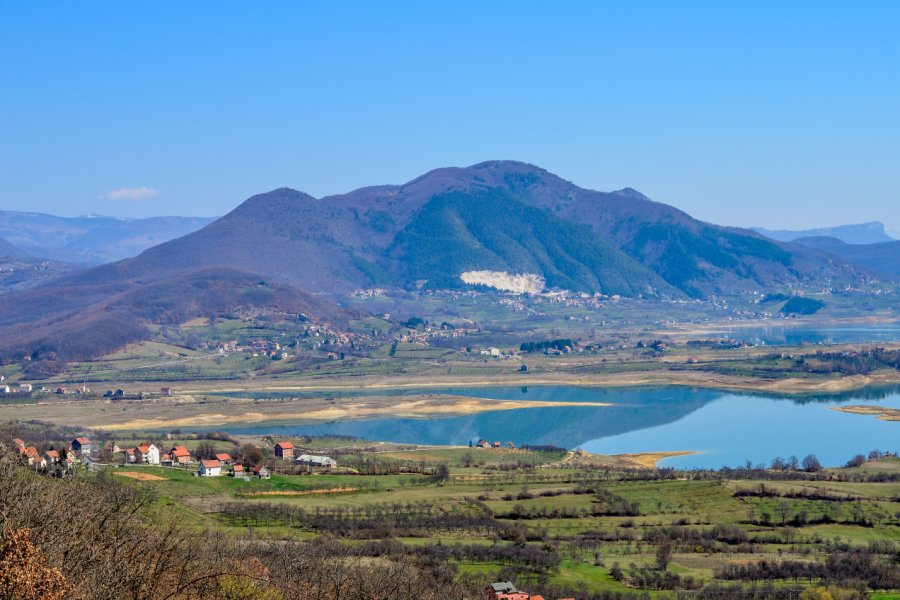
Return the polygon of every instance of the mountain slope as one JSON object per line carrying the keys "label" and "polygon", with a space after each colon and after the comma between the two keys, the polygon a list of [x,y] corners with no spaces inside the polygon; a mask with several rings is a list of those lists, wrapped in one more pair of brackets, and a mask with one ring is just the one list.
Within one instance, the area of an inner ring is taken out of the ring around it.
{"label": "mountain slope", "polygon": [[602,239],[587,227],[564,221],[546,212],[519,202],[501,187],[467,192],[453,192],[435,196],[396,237],[387,254],[399,264],[402,282],[408,286],[422,279],[432,288],[462,288],[461,273],[474,270],[490,270],[541,275],[550,287],[636,296],[664,291],[673,295],[678,293],[652,271],[625,255]]}
{"label": "mountain slope", "polygon": [[900,241],[894,241],[870,244],[849,244],[831,237],[810,237],[796,240],[793,244],[817,250],[834,256],[843,261],[856,265],[884,278],[900,282]]}
{"label": "mountain slope", "polygon": [[835,238],[849,244],[869,244],[895,241],[886,233],[884,225],[880,222],[876,221],[867,223],[805,230],[770,230],[762,228],[753,228],[753,230],[771,239],[784,242],[788,242],[811,237],[828,237]]}
{"label": "mountain slope", "polygon": [[30,257],[23,251],[3,238],[0,238],[0,260],[22,260]]}
{"label": "mountain slope", "polygon": [[[82,360],[112,352],[128,343],[149,338],[148,324],[177,325],[196,317],[222,316],[237,310],[264,309],[307,314],[313,321],[345,323],[351,314],[326,301],[287,286],[264,283],[255,275],[227,269],[206,269],[172,277],[151,283],[98,281],[80,284],[77,276],[65,278],[51,286],[0,297],[0,313],[3,319],[0,328],[0,356],[5,360],[21,360],[27,355],[31,360],[57,364],[61,361]],[[22,309],[20,301],[27,298],[29,305]]]}

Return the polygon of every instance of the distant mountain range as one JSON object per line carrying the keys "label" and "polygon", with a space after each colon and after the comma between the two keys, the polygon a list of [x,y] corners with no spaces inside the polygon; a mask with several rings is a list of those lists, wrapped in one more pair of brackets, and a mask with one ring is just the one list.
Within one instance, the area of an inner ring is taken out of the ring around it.
{"label": "distant mountain range", "polygon": [[794,244],[813,249],[835,256],[841,260],[867,270],[883,279],[900,281],[900,241],[864,244],[849,244],[833,237],[809,237],[796,240]]}
{"label": "distant mountain range", "polygon": [[880,222],[876,221],[867,223],[837,226],[833,227],[803,230],[770,230],[762,228],[753,228],[753,230],[777,241],[790,242],[803,238],[822,237],[834,238],[848,244],[871,244],[894,241],[894,239],[886,233],[884,225]]}
{"label": "distant mountain range", "polygon": [[211,218],[189,217],[157,217],[142,219],[128,219],[99,216],[61,217],[38,213],[0,211],[0,236],[31,256],[71,263],[96,265],[132,257],[153,246],[197,230],[215,220]]}
{"label": "distant mountain range", "polygon": [[[495,160],[464,168],[434,170],[406,184],[371,187],[320,199],[286,187],[252,197],[228,214],[194,232],[147,249],[138,256],[66,276],[38,288],[0,297],[0,357],[28,353],[80,358],[145,335],[142,323],[177,323],[186,318],[231,310],[239,304],[287,303],[292,293],[319,319],[341,318],[341,308],[322,299],[322,294],[338,301],[353,289],[371,287],[451,289],[468,287],[461,275],[474,270],[530,275],[551,287],[636,297],[697,297],[864,279],[869,273],[810,247],[777,243],[753,231],[710,225],[628,188],[607,193],[583,189],[531,164]],[[216,276],[226,277],[241,294],[206,295],[204,302],[193,302],[200,280],[213,287]],[[161,297],[172,308],[148,307],[142,298]],[[105,319],[103,328],[84,329],[90,319]],[[91,337],[92,344],[78,344],[79,335]],[[256,285],[264,280],[264,295]]]}
{"label": "distant mountain range", "polygon": [[37,258],[30,255],[1,237],[0,240],[0,295],[34,286],[41,282],[78,268],[70,264]]}

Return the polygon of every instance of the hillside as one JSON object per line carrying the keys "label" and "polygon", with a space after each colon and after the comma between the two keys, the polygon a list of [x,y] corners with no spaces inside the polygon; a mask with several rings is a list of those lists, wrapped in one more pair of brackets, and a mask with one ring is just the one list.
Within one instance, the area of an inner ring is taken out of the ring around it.
{"label": "hillside", "polygon": [[431,288],[456,288],[465,286],[458,274],[475,270],[489,270],[542,275],[549,287],[593,291],[631,296],[646,294],[655,295],[660,291],[675,294],[679,293],[652,271],[616,249],[586,226],[571,223],[518,201],[500,187],[463,193],[457,192],[435,196],[397,236],[387,254],[399,264],[402,283],[407,286],[424,279]]}
{"label": "hillside", "polygon": [[849,244],[831,237],[810,237],[796,240],[794,244],[804,247],[811,248],[834,256],[841,260],[867,270],[883,278],[896,281],[900,280],[900,241],[894,241],[870,244]]}
{"label": "hillside", "polygon": [[7,239],[0,238],[0,260],[20,260],[29,258],[27,254],[6,240]]}
{"label": "hillside", "polygon": [[[0,358],[19,361],[28,356],[31,370],[39,368],[38,363],[46,363],[46,368],[57,368],[50,364],[85,359],[109,353],[129,343],[150,338],[149,325],[178,325],[195,317],[224,316],[236,312],[258,312],[262,310],[305,314],[314,321],[335,323],[345,325],[351,314],[330,303],[290,287],[262,282],[258,276],[227,269],[208,269],[149,283],[132,281],[122,284],[96,280],[83,284],[77,275],[65,278],[52,285],[19,294],[0,295],[0,313],[3,319],[0,329]],[[24,296],[30,303],[23,305],[18,299]]]}
{"label": "hillside", "polygon": [[885,227],[881,222],[875,221],[867,223],[803,230],[771,230],[763,228],[753,228],[753,230],[774,240],[788,242],[811,237],[827,237],[834,238],[849,244],[870,244],[894,241],[885,231]]}

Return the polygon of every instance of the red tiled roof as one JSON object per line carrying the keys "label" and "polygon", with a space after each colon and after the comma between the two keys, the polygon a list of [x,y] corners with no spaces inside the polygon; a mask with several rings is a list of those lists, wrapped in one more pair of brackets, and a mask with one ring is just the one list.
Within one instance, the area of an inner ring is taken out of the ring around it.
{"label": "red tiled roof", "polygon": [[211,468],[220,467],[222,466],[220,461],[215,459],[210,459],[212,460],[205,460],[201,461],[204,468]]}
{"label": "red tiled roof", "polygon": [[221,461],[229,461],[233,458],[227,453],[219,453],[215,455],[216,459],[220,460]]}
{"label": "red tiled roof", "polygon": [[190,451],[186,447],[182,446],[176,446],[172,448],[171,453],[174,456],[179,457],[186,456],[190,456]]}
{"label": "red tiled roof", "polygon": [[25,446],[25,444],[23,440],[19,438],[13,438],[13,440],[12,440],[16,445],[17,447],[21,447]]}
{"label": "red tiled roof", "polygon": [[139,445],[138,445],[136,449],[142,451],[140,452],[145,453],[149,450],[150,444],[146,442]]}
{"label": "red tiled roof", "polygon": [[78,437],[74,439],[81,445],[89,444],[91,443],[90,439],[86,437]]}
{"label": "red tiled roof", "polygon": [[235,472],[241,472],[244,470],[242,465],[234,465],[233,470]]}
{"label": "red tiled roof", "polygon": [[288,442],[278,442],[275,447],[280,447],[283,449],[292,449],[293,447],[292,443]]}
{"label": "red tiled roof", "polygon": [[53,450],[49,450],[45,452],[46,455],[52,458],[57,458],[59,457],[59,453],[57,451]]}

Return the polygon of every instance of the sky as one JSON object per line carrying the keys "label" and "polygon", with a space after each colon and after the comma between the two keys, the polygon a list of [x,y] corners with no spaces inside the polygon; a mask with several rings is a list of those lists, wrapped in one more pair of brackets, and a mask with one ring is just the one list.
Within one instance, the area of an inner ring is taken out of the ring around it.
{"label": "sky", "polygon": [[728,225],[804,228],[879,220],[900,233],[900,1],[693,2],[549,1],[357,2],[27,2],[0,0],[0,209],[75,215],[92,213],[122,216],[222,215],[253,194],[288,185],[319,197],[374,184],[403,183],[437,167],[468,165],[493,158],[531,162],[581,186],[605,191],[629,186],[707,221]]}

